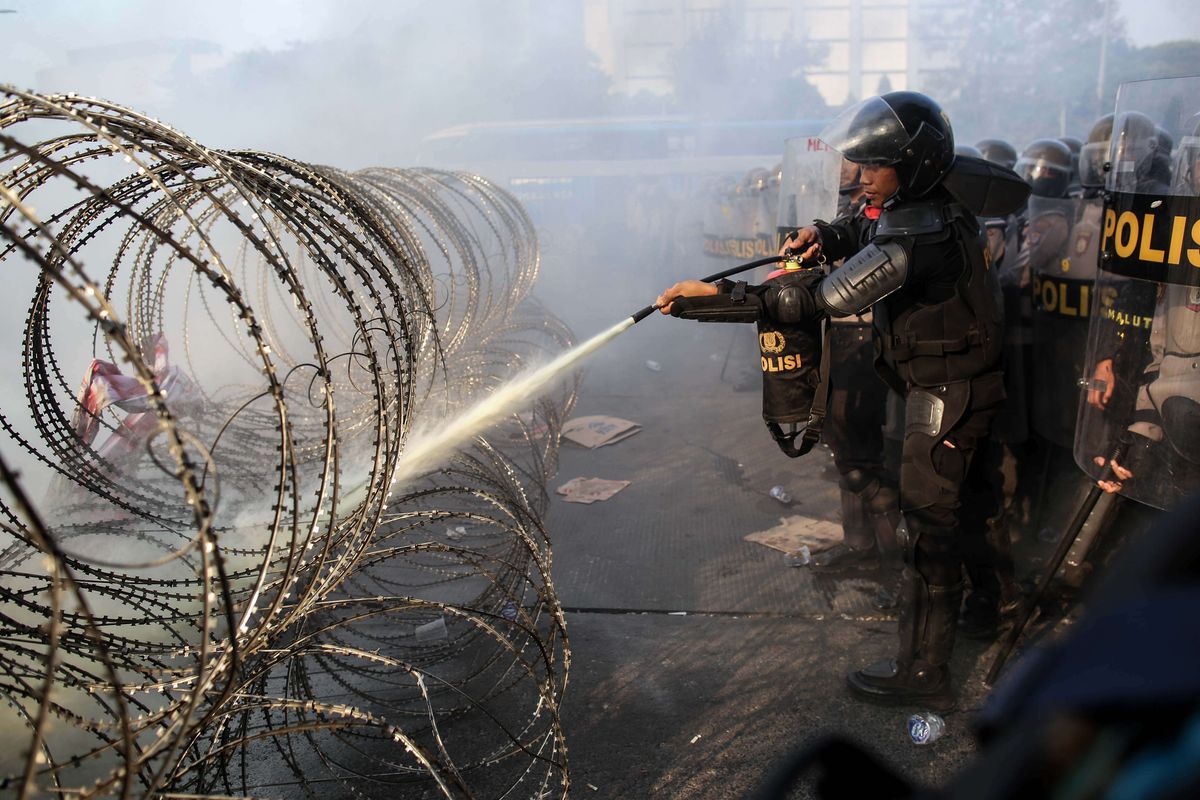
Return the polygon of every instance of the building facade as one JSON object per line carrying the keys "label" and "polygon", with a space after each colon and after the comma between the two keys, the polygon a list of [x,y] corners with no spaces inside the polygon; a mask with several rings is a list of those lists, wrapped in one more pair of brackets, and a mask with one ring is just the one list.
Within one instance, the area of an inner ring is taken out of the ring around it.
{"label": "building facade", "polygon": [[967,0],[585,0],[585,28],[587,41],[613,79],[614,92],[668,94],[672,89],[671,55],[688,42],[720,30],[751,59],[756,52],[788,42],[802,43],[811,56],[796,68],[819,92],[827,104],[834,107],[884,90],[920,89],[934,73],[953,70],[966,24]]}

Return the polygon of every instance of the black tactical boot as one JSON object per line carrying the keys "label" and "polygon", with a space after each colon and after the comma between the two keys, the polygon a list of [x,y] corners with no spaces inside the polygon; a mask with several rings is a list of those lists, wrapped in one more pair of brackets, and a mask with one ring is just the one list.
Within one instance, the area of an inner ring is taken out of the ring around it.
{"label": "black tactical boot", "polygon": [[895,490],[885,487],[878,478],[866,470],[852,468],[840,478],[842,514],[844,537],[843,542],[815,555],[812,566],[830,571],[863,567],[881,561],[885,564],[899,561],[895,530],[899,522],[898,499]]}
{"label": "black tactical boot", "polygon": [[[900,649],[895,659],[878,662],[847,676],[849,690],[858,698],[879,704],[921,704],[938,711],[947,711],[955,706],[955,698],[947,665],[952,651],[963,587],[961,580],[951,581],[947,578],[961,578],[953,529],[926,527],[913,531],[910,523],[909,537],[912,541],[903,574],[899,627]],[[928,575],[918,573],[913,563],[921,563]],[[915,560],[912,547],[920,551],[920,561]]]}
{"label": "black tactical boot", "polygon": [[893,659],[873,663],[861,670],[850,673],[846,680],[852,693],[860,699],[883,705],[906,705],[921,706],[943,713],[953,710],[956,702],[951,683],[949,668],[945,665],[934,665],[921,661],[903,663]]}

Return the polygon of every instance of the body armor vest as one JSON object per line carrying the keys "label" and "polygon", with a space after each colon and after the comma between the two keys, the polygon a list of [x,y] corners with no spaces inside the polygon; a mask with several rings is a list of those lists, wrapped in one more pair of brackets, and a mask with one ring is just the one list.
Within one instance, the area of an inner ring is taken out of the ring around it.
{"label": "body armor vest", "polygon": [[875,306],[875,322],[881,346],[877,366],[886,381],[901,392],[908,385],[931,387],[974,378],[999,367],[1003,329],[1002,313],[998,304],[999,286],[985,254],[986,246],[974,217],[959,204],[932,201],[922,213],[905,213],[902,225],[890,225],[887,212],[880,220],[874,233],[878,239],[896,241],[905,247],[915,270],[919,267],[922,245],[955,240],[964,265],[952,296],[939,302],[925,302],[919,295],[902,304],[887,298]]}

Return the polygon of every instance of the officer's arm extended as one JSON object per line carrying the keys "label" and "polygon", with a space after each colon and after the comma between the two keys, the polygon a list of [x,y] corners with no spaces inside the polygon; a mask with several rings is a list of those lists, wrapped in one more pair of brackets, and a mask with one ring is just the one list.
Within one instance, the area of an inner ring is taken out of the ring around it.
{"label": "officer's arm extended", "polygon": [[675,284],[660,295],[658,301],[663,313],[708,321],[753,322],[760,313],[767,318],[783,324],[803,323],[824,315],[840,317],[862,312],[901,287],[908,277],[909,257],[904,247],[897,241],[870,244],[848,259],[834,272],[816,283],[789,281],[784,282],[770,281],[761,285],[748,285],[743,282],[723,281],[715,285],[697,281],[686,281]]}

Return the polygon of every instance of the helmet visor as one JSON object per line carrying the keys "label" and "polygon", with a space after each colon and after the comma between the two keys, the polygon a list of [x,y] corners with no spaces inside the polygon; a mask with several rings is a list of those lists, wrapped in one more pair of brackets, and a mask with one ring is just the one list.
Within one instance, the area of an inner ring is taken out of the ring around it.
{"label": "helmet visor", "polygon": [[1016,163],[1014,169],[1022,179],[1031,183],[1035,180],[1041,180],[1055,178],[1070,178],[1070,168],[1051,161],[1043,156],[1021,157]]}
{"label": "helmet visor", "polygon": [[860,164],[891,165],[900,161],[911,139],[894,110],[881,97],[871,97],[847,109],[826,126],[819,136],[826,145],[842,154],[849,161]]}

